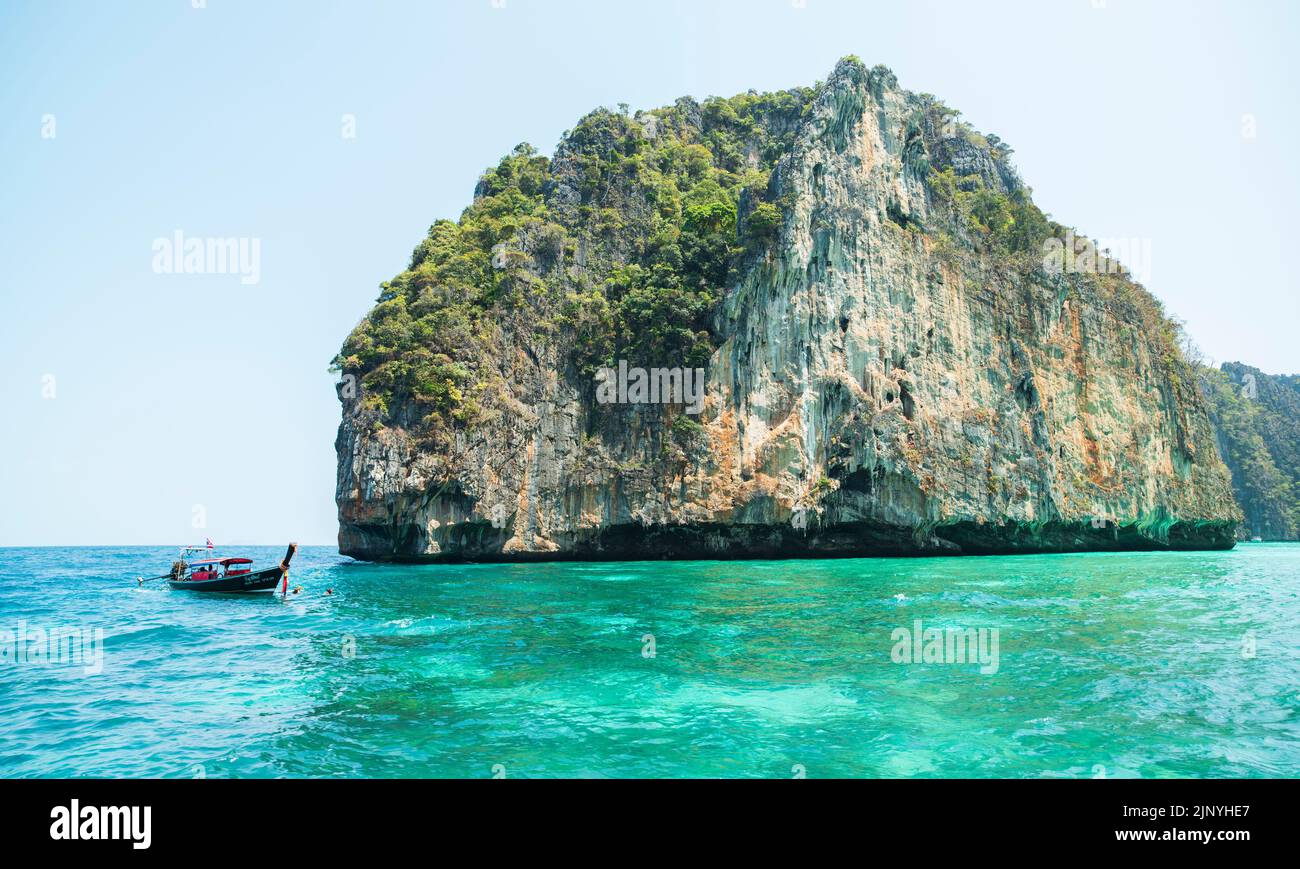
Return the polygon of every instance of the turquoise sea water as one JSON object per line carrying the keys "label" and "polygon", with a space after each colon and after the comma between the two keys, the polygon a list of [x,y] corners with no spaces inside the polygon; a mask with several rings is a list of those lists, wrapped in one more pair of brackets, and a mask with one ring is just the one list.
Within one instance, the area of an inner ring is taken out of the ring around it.
{"label": "turquoise sea water", "polygon": [[[207,596],[134,583],[134,576],[163,572],[176,554],[174,548],[0,549],[0,632],[77,627],[104,631],[102,672],[87,675],[84,664],[24,662],[0,649],[0,776],[300,777],[805,776],[1115,777],[1300,775],[1300,545],[1245,544],[1227,553],[1096,554],[983,558],[395,567],[354,563],[321,546],[303,549],[290,576],[299,596]],[[998,629],[998,672],[982,675],[979,663],[895,664],[893,630],[914,628],[918,618],[925,628]],[[222,550],[274,565],[284,551],[275,547]]]}

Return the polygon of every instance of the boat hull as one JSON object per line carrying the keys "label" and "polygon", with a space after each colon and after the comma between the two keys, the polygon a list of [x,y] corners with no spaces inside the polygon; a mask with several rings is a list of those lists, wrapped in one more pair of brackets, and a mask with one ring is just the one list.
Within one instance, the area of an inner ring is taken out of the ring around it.
{"label": "boat hull", "polygon": [[222,577],[214,579],[197,581],[183,580],[168,580],[170,587],[179,590],[202,592],[243,593],[274,591],[279,584],[285,572],[280,566],[241,575]]}

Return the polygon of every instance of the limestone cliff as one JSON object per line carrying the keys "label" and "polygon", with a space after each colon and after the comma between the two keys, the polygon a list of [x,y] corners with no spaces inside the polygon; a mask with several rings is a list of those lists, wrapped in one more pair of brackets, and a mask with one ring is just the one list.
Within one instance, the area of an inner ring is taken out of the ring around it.
{"label": "limestone cliff", "polygon": [[[933,97],[901,90],[891,72],[848,58],[817,87],[697,103],[689,99],[653,112],[596,112],[567,134],[550,160],[522,147],[485,176],[461,222],[439,221],[338,355],[344,416],[337,437],[340,552],[371,560],[491,560],[983,553],[1231,546],[1238,515],[1201,396],[1157,302],[1101,256],[1051,261],[1052,240],[1069,232],[1039,213],[998,138],[978,135]],[[598,371],[622,360],[634,366],[704,369],[703,412],[691,415],[683,402],[606,404],[597,400]]]}

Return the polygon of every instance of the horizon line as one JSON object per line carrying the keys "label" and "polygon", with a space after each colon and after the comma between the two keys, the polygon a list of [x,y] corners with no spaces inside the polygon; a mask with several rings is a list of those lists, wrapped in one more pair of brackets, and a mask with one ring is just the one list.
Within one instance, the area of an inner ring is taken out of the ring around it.
{"label": "horizon line", "polygon": [[[119,548],[142,547],[172,547],[188,545],[171,543],[162,544],[156,543],[78,543],[76,544],[0,544],[0,549],[37,548]],[[213,549],[242,546],[286,546],[287,542],[264,543],[242,542],[215,545]],[[337,541],[328,543],[298,543],[299,546],[332,546],[337,547]]]}

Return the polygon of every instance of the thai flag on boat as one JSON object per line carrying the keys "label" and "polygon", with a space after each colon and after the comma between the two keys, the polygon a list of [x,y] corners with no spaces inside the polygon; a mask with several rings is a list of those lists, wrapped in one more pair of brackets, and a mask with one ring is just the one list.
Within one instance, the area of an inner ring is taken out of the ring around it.
{"label": "thai flag on boat", "polygon": [[206,547],[210,550],[214,549],[214,544],[210,537],[206,539]]}

